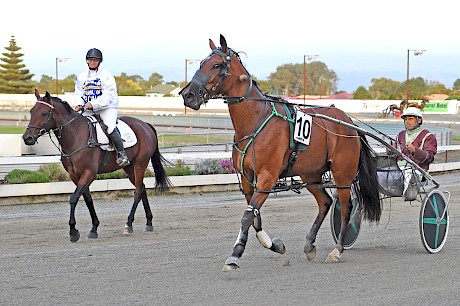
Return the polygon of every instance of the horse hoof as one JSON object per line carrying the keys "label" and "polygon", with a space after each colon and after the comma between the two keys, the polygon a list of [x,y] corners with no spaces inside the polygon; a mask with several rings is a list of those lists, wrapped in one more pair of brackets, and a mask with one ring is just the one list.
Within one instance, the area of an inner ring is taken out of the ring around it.
{"label": "horse hoof", "polygon": [[273,238],[272,241],[272,243],[274,247],[274,251],[280,254],[284,254],[286,251],[285,245],[284,244],[281,239],[277,238]]}
{"label": "horse hoof", "polygon": [[133,227],[127,226],[125,226],[123,233],[124,236],[127,236],[133,233]]}
{"label": "horse hoof", "polygon": [[152,225],[146,225],[144,231],[147,232],[153,232],[154,228]]}
{"label": "horse hoof", "polygon": [[334,262],[339,262],[340,260],[341,255],[337,248],[336,248],[330,253],[329,253],[325,261],[326,262],[331,262],[336,263]]}
{"label": "horse hoof", "polygon": [[237,257],[231,256],[226,260],[226,261],[224,266],[222,270],[222,272],[227,272],[235,270],[238,268],[239,268],[239,260]]}
{"label": "horse hoof", "polygon": [[235,271],[238,267],[237,265],[233,264],[225,264],[222,270],[222,272],[226,272]]}
{"label": "horse hoof", "polygon": [[316,246],[314,246],[309,250],[303,250],[305,251],[305,255],[308,261],[312,261],[316,256]]}
{"label": "horse hoof", "polygon": [[79,240],[80,236],[80,234],[78,230],[77,230],[72,234],[70,234],[70,241],[73,242],[77,242]]}
{"label": "horse hoof", "polygon": [[93,239],[98,238],[98,234],[96,232],[92,232],[90,231],[87,236],[88,239]]}

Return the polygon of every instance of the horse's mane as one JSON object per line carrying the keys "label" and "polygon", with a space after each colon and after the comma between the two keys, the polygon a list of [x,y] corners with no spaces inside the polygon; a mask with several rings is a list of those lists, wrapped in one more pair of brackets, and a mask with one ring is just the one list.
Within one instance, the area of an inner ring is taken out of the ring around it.
{"label": "horse's mane", "polygon": [[68,111],[73,111],[73,109],[67,101],[61,100],[61,99],[57,97],[53,97],[52,99],[56,101],[54,102],[62,103],[64,106],[67,112]]}

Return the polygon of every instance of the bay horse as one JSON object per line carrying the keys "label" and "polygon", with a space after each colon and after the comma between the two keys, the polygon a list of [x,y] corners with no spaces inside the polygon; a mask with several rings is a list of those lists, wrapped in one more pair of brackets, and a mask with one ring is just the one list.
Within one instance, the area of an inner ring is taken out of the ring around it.
{"label": "bay horse", "polygon": [[[289,176],[300,176],[307,189],[312,193],[318,204],[318,214],[306,238],[304,253],[309,261],[316,257],[316,248],[314,244],[318,231],[332,204],[332,199],[321,183],[323,174],[331,170],[336,185],[341,212],[341,225],[335,249],[328,254],[326,262],[339,262],[344,249],[343,243],[347,226],[350,218],[350,189],[355,180],[359,179],[359,197],[365,220],[378,222],[381,215],[381,205],[379,197],[376,169],[365,136],[353,129],[327,120],[313,117],[310,144],[304,151],[296,152],[290,148],[290,127],[282,104],[288,102],[264,94],[243,65],[237,52],[227,46],[226,38],[221,34],[219,49],[210,38],[209,43],[212,52],[202,62],[191,81],[181,92],[185,106],[197,110],[211,98],[220,96],[226,102],[235,132],[232,156],[235,167],[241,178],[241,188],[248,205],[243,214],[240,230],[231,254],[226,261],[223,268],[224,272],[237,269],[246,246],[249,228],[253,226],[259,241],[264,247],[281,254],[285,252],[285,246],[279,238],[271,239],[262,227],[261,208],[275,184],[285,171],[289,169]],[[334,107],[308,107],[303,111],[312,115],[321,114],[352,124],[350,118],[342,111]],[[295,162],[290,164],[294,152]]]}
{"label": "bay horse", "polygon": [[[90,145],[90,135],[97,135],[94,126],[88,119],[77,112],[66,102],[57,97],[51,97],[48,91],[42,98],[37,90],[35,90],[36,102],[30,111],[30,122],[22,138],[26,145],[34,145],[38,138],[53,131],[57,138],[60,146],[62,164],[76,187],[69,200],[70,206],[69,232],[71,243],[79,240],[80,234],[76,227],[75,208],[82,194],[92,220],[92,227],[86,238],[97,238],[99,222],[89,188],[99,173],[107,173],[120,169],[116,162],[116,153],[102,150],[99,146]],[[148,200],[145,186],[143,181],[146,169],[151,161],[155,176],[155,188],[160,192],[166,191],[171,185],[163,165],[165,160],[159,151],[156,131],[153,126],[133,117],[119,117],[132,128],[137,138],[137,144],[125,150],[131,163],[123,169],[128,176],[130,181],[135,187],[134,200],[124,231],[124,236],[133,233],[133,224],[135,212],[140,201],[142,200],[147,220],[144,231],[153,231],[153,217]]]}

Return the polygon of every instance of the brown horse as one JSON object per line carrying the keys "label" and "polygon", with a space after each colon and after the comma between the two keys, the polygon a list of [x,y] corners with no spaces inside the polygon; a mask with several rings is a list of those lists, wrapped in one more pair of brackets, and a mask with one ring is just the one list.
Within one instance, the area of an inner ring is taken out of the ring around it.
{"label": "brown horse", "polygon": [[[23,136],[25,144],[34,145],[38,138],[53,131],[57,138],[61,147],[61,160],[64,167],[69,174],[71,179],[77,187],[70,197],[70,241],[74,242],[78,241],[80,234],[76,228],[75,211],[78,200],[82,194],[92,220],[92,228],[88,234],[87,238],[98,238],[97,230],[99,223],[95,210],[89,187],[99,173],[106,173],[114,171],[120,168],[115,161],[116,153],[102,150],[98,145],[91,145],[89,135],[95,135],[95,129],[86,117],[74,111],[68,103],[56,97],[51,97],[47,91],[43,98],[35,89],[37,101],[30,112],[31,116],[30,122]],[[172,186],[161,163],[165,161],[159,151],[156,131],[152,125],[131,117],[121,117],[133,130],[139,142],[126,150],[131,163],[123,169],[127,174],[131,182],[135,187],[134,200],[124,232],[125,236],[133,232],[132,224],[134,220],[134,216],[138,203],[142,200],[147,220],[145,231],[153,231],[153,215],[150,208],[145,187],[143,182],[146,168],[151,160],[155,175],[156,183],[155,188],[161,192]]]}
{"label": "brown horse", "polygon": [[426,96],[421,102],[412,102],[408,103],[407,107],[414,107],[418,108],[422,111],[423,111],[426,104],[427,102],[428,104],[429,100]]}
{"label": "brown horse", "polygon": [[186,106],[197,110],[212,97],[221,96],[226,101],[235,131],[233,151],[233,159],[235,166],[242,178],[242,189],[248,204],[241,221],[241,228],[232,253],[225,263],[223,271],[230,271],[239,267],[239,260],[245,249],[250,225],[254,227],[258,239],[263,246],[275,252],[284,253],[286,248],[280,239],[273,239],[262,229],[261,208],[278,179],[287,171],[290,176],[300,176],[307,189],[313,194],[318,204],[319,212],[307,236],[304,251],[309,261],[316,256],[316,248],[314,244],[318,231],[330,208],[332,199],[321,183],[323,174],[331,170],[336,185],[341,209],[341,218],[342,222],[335,249],[328,255],[326,262],[338,262],[344,249],[345,231],[350,218],[350,189],[357,178],[359,182],[359,198],[364,207],[364,217],[370,221],[379,221],[381,213],[381,205],[377,188],[377,178],[376,171],[365,136],[359,135],[355,129],[313,116],[320,114],[351,124],[349,117],[339,109],[332,107],[317,107],[305,108],[304,112],[312,115],[312,126],[309,146],[303,151],[298,152],[290,148],[290,124],[283,106],[286,101],[263,94],[241,62],[238,53],[227,46],[226,39],[221,35],[219,49],[210,38],[209,43],[212,53],[204,59],[191,81],[181,92]]}

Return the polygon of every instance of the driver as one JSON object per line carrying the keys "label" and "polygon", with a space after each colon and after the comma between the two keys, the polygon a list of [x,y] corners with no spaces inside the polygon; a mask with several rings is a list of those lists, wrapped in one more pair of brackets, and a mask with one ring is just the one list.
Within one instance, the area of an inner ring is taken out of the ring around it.
{"label": "driver", "polygon": [[[408,107],[401,116],[404,121],[405,129],[397,134],[397,142],[395,146],[400,152],[408,157],[423,169],[427,171],[429,170],[429,165],[434,161],[434,157],[437,152],[437,140],[434,134],[430,133],[428,130],[421,127],[423,123],[423,116],[421,111],[415,107]],[[406,198],[406,191],[410,185],[412,173],[410,166],[404,159],[398,163],[405,173],[404,192]],[[422,184],[426,182],[425,177],[422,177]],[[422,176],[420,172],[416,171],[420,178]]]}
{"label": "driver", "polygon": [[79,111],[84,110],[83,116],[90,115],[94,113],[99,114],[101,119],[107,127],[107,134],[114,145],[117,152],[117,157],[116,161],[119,166],[124,167],[130,164],[129,160],[125,152],[120,132],[116,126],[118,109],[119,104],[116,84],[115,79],[112,74],[105,69],[99,67],[103,59],[102,53],[99,49],[93,48],[86,53],[86,62],[89,69],[83,72],[77,77],[75,87],[76,105],[74,110]]}

